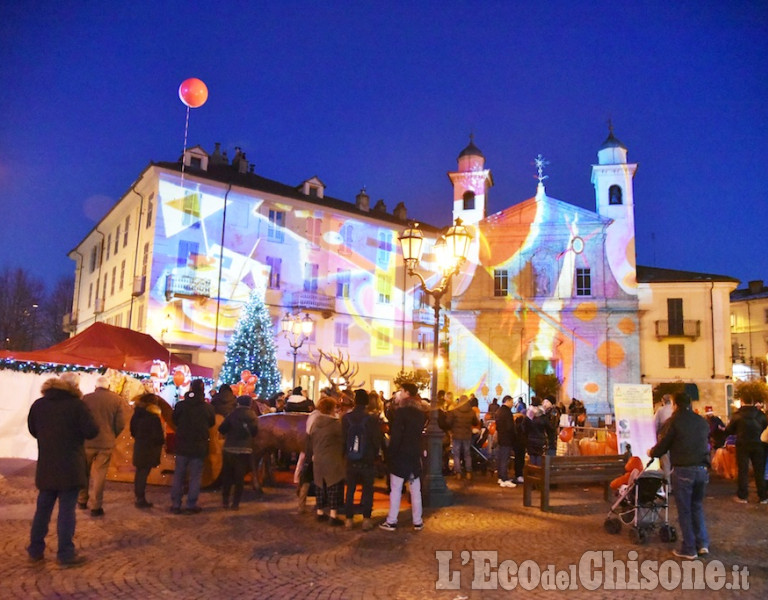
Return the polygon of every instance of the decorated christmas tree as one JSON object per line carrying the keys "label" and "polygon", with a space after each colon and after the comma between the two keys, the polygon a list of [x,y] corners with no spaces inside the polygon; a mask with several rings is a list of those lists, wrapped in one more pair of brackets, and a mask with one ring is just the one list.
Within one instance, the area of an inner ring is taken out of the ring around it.
{"label": "decorated christmas tree", "polygon": [[264,302],[264,291],[257,288],[252,291],[248,301],[243,308],[233,334],[226,349],[224,363],[219,376],[220,383],[236,384],[240,381],[242,372],[247,371],[256,376],[254,391],[257,397],[268,398],[280,389],[281,375],[277,368],[276,349],[274,338],[273,324],[268,310]]}

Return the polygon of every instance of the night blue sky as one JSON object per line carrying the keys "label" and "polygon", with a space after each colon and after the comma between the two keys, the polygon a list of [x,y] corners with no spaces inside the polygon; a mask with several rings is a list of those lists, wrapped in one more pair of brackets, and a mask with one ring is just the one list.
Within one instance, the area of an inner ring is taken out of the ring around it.
{"label": "night blue sky", "polygon": [[638,264],[768,281],[768,216],[768,2],[436,2],[204,2],[57,3],[22,1],[0,7],[0,267],[21,267],[49,281],[75,272],[68,254],[130,186],[149,161],[177,160],[184,145],[185,107],[178,98],[178,85],[188,77],[199,77],[209,86],[209,102],[190,113],[188,146],[200,144],[210,152],[217,141],[232,155],[240,145],[260,175],[294,185],[316,174],[327,184],[326,194],[350,201],[364,185],[374,202],[383,197],[389,210],[403,200],[411,216],[442,227],[450,222],[452,191],[447,176],[472,131],[494,177],[489,210],[495,212],[535,195],[533,158],[540,153],[549,161],[546,184],[548,195],[594,211],[591,170],[611,117],[617,137],[629,148],[629,161],[639,163],[635,187]]}

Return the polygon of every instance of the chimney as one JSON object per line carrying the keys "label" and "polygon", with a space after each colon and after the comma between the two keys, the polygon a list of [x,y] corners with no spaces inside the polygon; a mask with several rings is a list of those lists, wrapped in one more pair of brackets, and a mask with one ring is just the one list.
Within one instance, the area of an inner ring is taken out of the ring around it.
{"label": "chimney", "polygon": [[403,221],[407,221],[407,210],[403,202],[399,202],[393,210],[393,214],[396,219]]}
{"label": "chimney", "polygon": [[763,280],[753,280],[748,282],[748,287],[750,294],[758,294],[762,292],[763,288]]}
{"label": "chimney", "polygon": [[235,147],[236,154],[232,161],[232,166],[236,168],[239,173],[246,173],[248,170],[248,163],[245,152],[242,152],[240,147]]}
{"label": "chimney", "polygon": [[360,192],[356,197],[356,205],[359,210],[366,212],[370,211],[370,198],[363,187]]}
{"label": "chimney", "polygon": [[221,153],[221,143],[216,141],[215,145],[215,149],[209,160],[210,164],[215,165],[224,165],[228,164],[226,153],[227,152]]}
{"label": "chimney", "polygon": [[383,199],[379,199],[376,203],[373,209],[374,212],[379,213],[386,213],[387,209],[386,210],[386,205]]}

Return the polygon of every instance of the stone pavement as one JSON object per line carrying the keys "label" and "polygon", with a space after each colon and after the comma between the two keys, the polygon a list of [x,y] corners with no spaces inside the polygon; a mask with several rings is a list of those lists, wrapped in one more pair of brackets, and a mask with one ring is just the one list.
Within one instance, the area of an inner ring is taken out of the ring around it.
{"label": "stone pavement", "polygon": [[[90,560],[79,568],[63,569],[55,563],[55,512],[44,564],[28,564],[25,551],[35,499],[33,462],[0,458],[0,598],[187,598],[281,598],[300,599],[437,598],[449,600],[507,597],[515,593],[501,588],[512,584],[503,569],[495,589],[478,589],[482,577],[473,582],[481,551],[498,552],[498,563],[509,560],[543,570],[561,571],[560,586],[574,585],[573,591],[543,590],[541,584],[524,594],[539,598],[576,598],[711,597],[768,598],[768,506],[755,504],[740,505],[733,502],[734,483],[713,476],[705,506],[712,540],[710,559],[705,563],[714,569],[721,560],[726,584],[733,580],[732,566],[748,567],[749,591],[680,590],[616,591],[600,586],[601,564],[592,574],[597,590],[585,590],[584,577],[575,582],[579,560],[586,551],[613,551],[613,559],[655,560],[672,579],[681,561],[670,556],[672,545],[662,543],[655,534],[645,546],[632,545],[626,528],[620,535],[609,535],[602,529],[608,507],[599,488],[567,488],[552,492],[553,513],[522,507],[522,487],[501,490],[490,476],[477,476],[471,483],[448,481],[456,493],[454,506],[425,511],[425,529],[419,533],[412,530],[409,510],[401,511],[398,531],[361,531],[359,518],[351,531],[315,521],[311,512],[298,515],[294,488],[288,482],[269,489],[263,501],[247,491],[239,512],[223,511],[218,492],[203,492],[201,514],[176,516],[168,512],[169,487],[151,487],[147,496],[157,505],[147,512],[134,508],[131,483],[107,482],[103,519],[78,511],[76,546]],[[386,497],[378,492],[374,515],[378,523],[386,514]],[[530,571],[520,570],[521,585]],[[675,524],[674,509],[669,518]]]}

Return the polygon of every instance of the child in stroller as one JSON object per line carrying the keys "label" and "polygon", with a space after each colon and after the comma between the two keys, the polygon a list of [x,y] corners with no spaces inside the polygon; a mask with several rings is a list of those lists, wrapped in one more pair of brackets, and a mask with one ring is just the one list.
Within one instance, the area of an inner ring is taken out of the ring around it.
{"label": "child in stroller", "polygon": [[611,487],[617,491],[617,496],[604,523],[605,530],[612,534],[619,534],[623,523],[632,527],[629,532],[630,540],[634,543],[643,544],[647,542],[650,533],[658,527],[661,542],[674,542],[677,538],[675,527],[669,525],[668,482],[661,471],[647,470],[654,460],[649,461],[644,470],[641,458],[633,456],[627,463],[625,475],[611,482]]}

